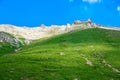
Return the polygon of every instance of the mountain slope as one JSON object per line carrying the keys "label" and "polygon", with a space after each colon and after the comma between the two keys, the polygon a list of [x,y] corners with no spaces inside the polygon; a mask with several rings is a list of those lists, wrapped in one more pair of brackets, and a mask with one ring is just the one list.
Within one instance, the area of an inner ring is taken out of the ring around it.
{"label": "mountain slope", "polygon": [[15,54],[3,56],[0,57],[0,79],[3,80],[10,80],[8,79],[17,80],[119,80],[120,78],[120,51],[120,31],[109,30],[93,28],[93,29],[80,30],[76,31],[72,31],[68,33],[62,34],[51,38],[40,40],[33,41],[30,45],[23,47],[21,51],[20,51]]}
{"label": "mountain slope", "polygon": [[[16,26],[8,24],[0,24],[0,31],[3,31],[11,34],[18,38],[21,37],[22,37],[26,40],[34,40],[42,38],[49,37],[64,33],[71,31],[74,31],[78,29],[85,29],[98,27],[100,28],[104,28],[109,29],[107,28],[109,27],[104,27],[101,25],[100,25],[93,23],[92,22],[89,18],[88,20],[83,22],[84,21],[76,20],[75,19],[74,23],[65,25],[61,25],[60,27],[60,25],[56,25],[46,26],[43,24],[41,26],[35,27],[30,27],[32,28],[25,26]],[[118,29],[120,30],[119,28],[115,28]],[[108,28],[110,29],[112,29],[112,28]]]}
{"label": "mountain slope", "polygon": [[20,48],[20,45],[21,47],[22,43],[12,35],[8,33],[4,32],[0,32],[0,56],[4,54],[5,54],[9,53],[14,52],[15,49]]}

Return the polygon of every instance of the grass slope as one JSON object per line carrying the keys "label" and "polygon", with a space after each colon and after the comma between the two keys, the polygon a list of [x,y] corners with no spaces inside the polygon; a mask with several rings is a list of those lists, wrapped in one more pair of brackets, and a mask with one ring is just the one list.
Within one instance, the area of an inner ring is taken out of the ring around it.
{"label": "grass slope", "polygon": [[[23,49],[19,52],[15,54],[1,56],[0,59],[0,80],[120,80],[120,73],[116,72],[112,68],[120,70],[120,31],[117,31],[100,29],[94,28],[96,29],[89,29],[78,31],[71,32],[53,37],[48,39],[35,41],[28,46],[23,47]],[[102,62],[107,61],[105,62],[113,67],[110,67]],[[89,66],[91,62],[92,66]]]}
{"label": "grass slope", "polygon": [[16,48],[16,46],[12,46],[10,43],[4,42],[5,43],[0,43],[0,56],[4,56],[2,55],[13,53]]}

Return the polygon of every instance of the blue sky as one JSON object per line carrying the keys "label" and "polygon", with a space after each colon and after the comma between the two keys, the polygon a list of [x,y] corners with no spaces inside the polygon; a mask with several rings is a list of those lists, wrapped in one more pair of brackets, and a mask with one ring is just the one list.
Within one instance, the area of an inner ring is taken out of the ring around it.
{"label": "blue sky", "polygon": [[100,24],[110,26],[120,26],[120,0],[0,0],[0,24],[11,24],[19,26],[29,26],[31,27],[36,26],[40,26],[41,24],[50,25],[54,24],[55,25],[60,25],[64,24],[71,23],[75,20],[79,20],[84,21],[88,19],[89,18],[94,22]]}

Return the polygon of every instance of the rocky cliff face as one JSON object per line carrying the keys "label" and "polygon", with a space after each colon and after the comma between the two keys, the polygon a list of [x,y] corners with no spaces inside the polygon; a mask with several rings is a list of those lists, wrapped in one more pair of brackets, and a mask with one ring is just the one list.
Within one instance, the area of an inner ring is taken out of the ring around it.
{"label": "rocky cliff face", "polygon": [[10,34],[5,32],[0,32],[0,43],[8,43],[12,46],[14,46],[18,48],[19,47],[22,45],[21,41],[20,41]]}
{"label": "rocky cliff face", "polygon": [[23,27],[19,27],[11,25],[0,25],[0,31],[8,32],[8,33],[12,34],[18,38],[20,37],[21,39],[21,37],[27,39],[28,40],[32,40],[42,38],[53,34],[58,32],[62,32],[62,29],[64,32],[64,28],[63,30],[64,27],[61,27],[61,28],[57,26],[56,28],[56,26],[46,27],[42,28],[44,27],[37,27],[33,28]]}

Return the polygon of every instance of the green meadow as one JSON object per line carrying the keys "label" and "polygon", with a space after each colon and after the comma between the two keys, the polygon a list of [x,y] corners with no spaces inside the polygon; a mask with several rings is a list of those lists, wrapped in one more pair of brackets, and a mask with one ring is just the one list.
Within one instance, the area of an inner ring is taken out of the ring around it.
{"label": "green meadow", "polygon": [[[120,31],[110,30],[100,29],[96,28],[92,28],[92,29],[79,30],[73,31],[63,34],[62,34],[49,38],[42,39],[33,41],[30,45],[27,45],[23,47],[20,51],[16,52],[11,52],[0,56],[0,80],[120,80]],[[2,51],[2,55],[5,50],[0,50],[0,54]],[[6,47],[7,50],[10,47]]]}

